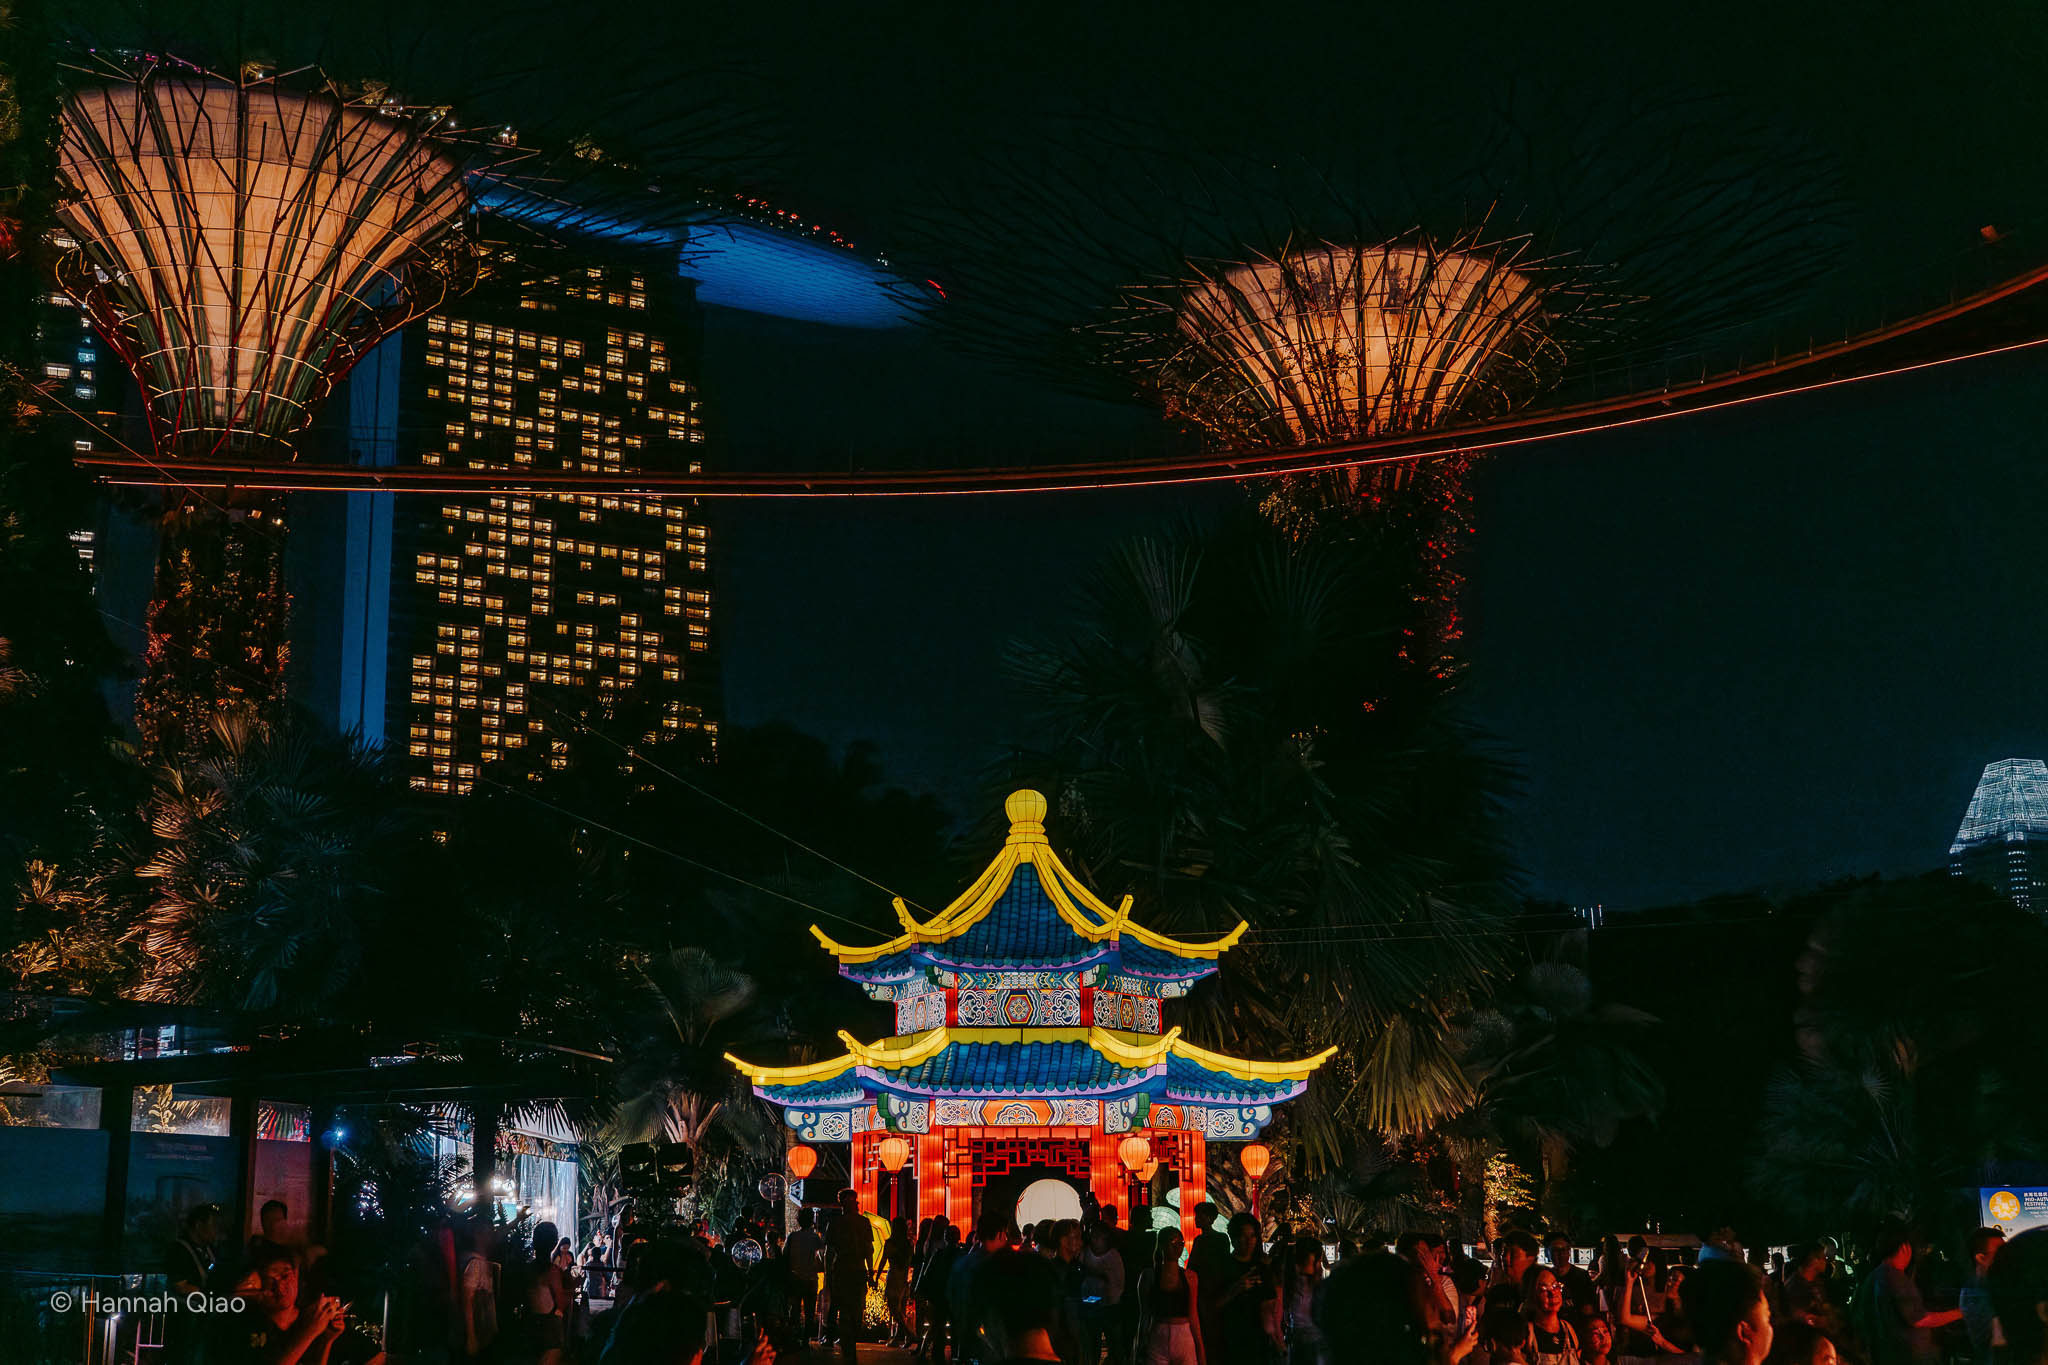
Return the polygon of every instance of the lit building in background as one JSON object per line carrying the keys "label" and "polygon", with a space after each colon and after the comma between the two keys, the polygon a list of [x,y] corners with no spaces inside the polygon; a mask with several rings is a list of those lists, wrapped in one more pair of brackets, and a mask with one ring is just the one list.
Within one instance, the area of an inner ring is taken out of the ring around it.
{"label": "lit building in background", "polygon": [[[646,681],[661,684],[663,737],[698,737],[714,748],[718,712],[709,531],[694,501],[593,495],[537,496],[510,493],[474,498],[413,498],[397,504],[392,532],[390,637],[384,703],[383,741],[422,791],[467,793],[487,767],[504,759],[529,772],[563,762],[567,728],[546,702],[554,687],[623,693]],[[559,275],[502,289],[484,288],[407,329],[395,375],[400,458],[468,470],[701,471],[705,430],[695,364],[698,324],[690,283],[650,261],[580,256]]]}
{"label": "lit building in background", "polygon": [[1989,763],[1984,769],[1949,851],[1951,873],[1993,886],[2022,907],[2048,914],[2048,762],[2038,759],[2009,758]]}
{"label": "lit building in background", "polygon": [[[118,436],[121,430],[119,367],[114,357],[106,356],[90,317],[66,294],[53,287],[39,296],[36,320],[37,347],[41,378],[76,451],[112,448],[102,431]],[[86,569],[97,577],[101,529],[91,526],[73,529],[68,535]],[[53,252],[70,252],[78,246],[75,238],[58,229],[46,239]]]}

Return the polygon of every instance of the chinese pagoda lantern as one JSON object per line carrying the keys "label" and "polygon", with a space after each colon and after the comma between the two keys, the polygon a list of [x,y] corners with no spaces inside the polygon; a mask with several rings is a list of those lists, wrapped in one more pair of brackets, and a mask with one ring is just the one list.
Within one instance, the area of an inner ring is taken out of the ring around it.
{"label": "chinese pagoda lantern", "polygon": [[1270,1151],[1263,1143],[1253,1142],[1245,1145],[1240,1152],[1240,1162],[1247,1175],[1255,1182],[1263,1178],[1270,1164]]}
{"label": "chinese pagoda lantern", "polygon": [[818,1156],[815,1150],[806,1145],[798,1144],[789,1149],[787,1159],[790,1172],[799,1180],[807,1178],[815,1168]]}
{"label": "chinese pagoda lantern", "polygon": [[883,1168],[892,1174],[900,1171],[908,1161],[911,1151],[910,1144],[905,1138],[898,1136],[891,1136],[878,1143],[876,1150],[877,1158]]}
{"label": "chinese pagoda lantern", "polygon": [[1149,1140],[1141,1136],[1132,1136],[1123,1140],[1118,1147],[1118,1157],[1127,1170],[1134,1174],[1138,1173],[1146,1164],[1150,1157],[1151,1151]]}

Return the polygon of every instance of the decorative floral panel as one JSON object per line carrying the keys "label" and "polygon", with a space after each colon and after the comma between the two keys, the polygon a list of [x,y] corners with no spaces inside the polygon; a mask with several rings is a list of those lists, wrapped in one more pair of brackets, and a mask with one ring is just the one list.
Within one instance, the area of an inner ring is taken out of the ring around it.
{"label": "decorative floral panel", "polygon": [[1092,1024],[1099,1027],[1157,1034],[1161,1032],[1161,1010],[1159,999],[1146,996],[1102,990],[1092,993]]}
{"label": "decorative floral panel", "polygon": [[1081,1025],[1079,990],[1034,990],[1014,989],[965,989],[958,992],[956,1016],[958,1025],[974,1027],[1072,1027]]}

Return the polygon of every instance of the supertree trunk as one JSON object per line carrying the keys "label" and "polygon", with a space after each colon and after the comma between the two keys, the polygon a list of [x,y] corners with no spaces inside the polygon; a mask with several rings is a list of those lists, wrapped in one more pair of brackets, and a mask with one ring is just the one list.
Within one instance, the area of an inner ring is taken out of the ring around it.
{"label": "supertree trunk", "polygon": [[218,712],[243,705],[271,714],[282,704],[289,651],[289,601],[284,572],[285,529],[282,496],[239,495],[227,503],[182,501],[167,511],[161,526],[154,595],[148,613],[144,672],[136,698],[136,719],[145,752],[153,759],[170,760],[191,751]]}
{"label": "supertree trunk", "polygon": [[1463,629],[1460,601],[1465,580],[1458,561],[1473,533],[1470,484],[1471,455],[1460,453],[1434,460],[1370,466],[1289,479],[1262,500],[1261,510],[1284,530],[1299,536],[1343,519],[1382,550],[1403,575],[1410,605],[1401,623],[1400,658],[1440,679],[1457,673]]}

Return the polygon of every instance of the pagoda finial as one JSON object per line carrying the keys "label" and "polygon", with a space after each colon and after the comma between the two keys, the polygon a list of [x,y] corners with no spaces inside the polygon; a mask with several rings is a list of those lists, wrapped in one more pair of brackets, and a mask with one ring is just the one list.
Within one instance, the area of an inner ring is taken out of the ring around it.
{"label": "pagoda finial", "polygon": [[1012,793],[1005,801],[1006,814],[1011,822],[1007,843],[1046,843],[1043,820],[1048,808],[1047,800],[1040,792],[1031,789],[1021,789]]}

